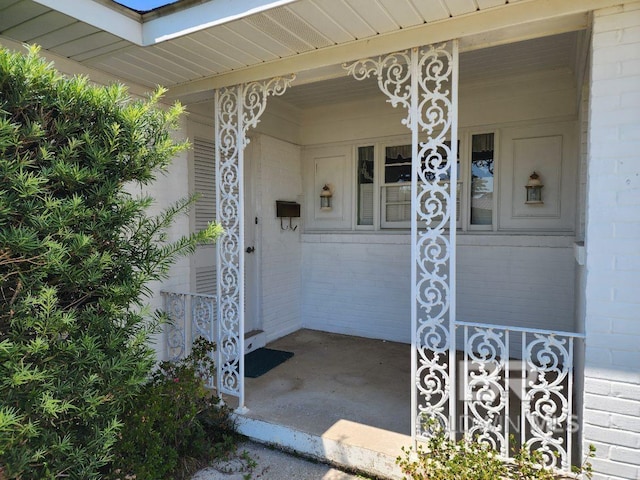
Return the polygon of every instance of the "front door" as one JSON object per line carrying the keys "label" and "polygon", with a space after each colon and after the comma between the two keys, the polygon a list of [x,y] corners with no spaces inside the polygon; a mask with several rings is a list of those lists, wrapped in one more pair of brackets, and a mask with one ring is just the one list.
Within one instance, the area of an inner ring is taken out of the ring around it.
{"label": "front door", "polygon": [[261,253],[260,246],[258,242],[258,233],[256,199],[256,186],[254,180],[257,176],[255,170],[257,166],[257,162],[253,157],[250,143],[244,157],[244,185],[245,243],[244,261],[245,269],[245,334],[253,331],[262,329],[261,311],[259,307],[260,301],[260,291],[259,272]]}

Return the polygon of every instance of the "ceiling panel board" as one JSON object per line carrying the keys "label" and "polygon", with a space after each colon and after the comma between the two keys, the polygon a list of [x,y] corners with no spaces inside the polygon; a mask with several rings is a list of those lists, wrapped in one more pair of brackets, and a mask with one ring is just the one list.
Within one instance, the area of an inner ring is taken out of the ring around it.
{"label": "ceiling panel board", "polygon": [[[219,33],[224,33],[223,39],[230,44],[231,44],[244,51],[251,52],[255,57],[261,61],[269,61],[280,57],[276,55],[270,50],[264,47],[264,43],[255,41],[255,35],[251,39],[244,36],[235,29],[224,26],[216,31]],[[268,39],[272,42],[274,42],[273,38],[261,32],[262,38]],[[250,25],[248,28],[254,32],[259,31]],[[288,54],[293,54],[293,50],[289,49],[285,49]],[[282,48],[281,44],[279,44],[281,50]]]}
{"label": "ceiling panel board", "polygon": [[269,14],[261,14],[247,18],[247,22],[251,23],[256,28],[262,31],[281,43],[288,46],[297,53],[308,51],[313,49],[313,45],[298,37],[285,27],[281,25],[278,21]]}
{"label": "ceiling panel board", "polygon": [[171,42],[172,47],[176,49],[177,52],[183,51],[192,58],[202,65],[206,69],[212,72],[218,72],[225,71],[231,68],[228,57],[221,57],[215,51],[211,51],[202,47],[202,45],[195,41],[190,37],[183,37]]}
{"label": "ceiling panel board", "polygon": [[354,37],[336,22],[332,15],[328,14],[322,6],[315,1],[299,2],[288,5],[287,7],[294,12],[304,20],[315,25],[318,30],[335,44],[346,42],[354,40]]}
{"label": "ceiling panel board", "polygon": [[[31,42],[36,36],[48,33],[64,27],[76,22],[76,20],[68,16],[55,11],[49,11],[30,20],[17,25],[4,31],[3,34],[10,38],[18,39],[25,42]],[[1,11],[0,16],[4,16]]]}
{"label": "ceiling panel board", "polygon": [[22,2],[15,3],[0,11],[0,33],[4,33],[5,30],[14,27],[35,17],[50,11],[50,9],[34,2],[27,0],[23,0]]}
{"label": "ceiling panel board", "polygon": [[71,57],[100,47],[105,45],[109,45],[120,42],[119,38],[111,34],[101,31],[91,34],[63,44],[51,49],[55,53],[67,57]]}
{"label": "ceiling panel board", "polygon": [[200,77],[206,74],[206,71],[190,60],[183,57],[179,57],[166,48],[165,49],[162,44],[145,50],[146,54],[144,58],[151,64],[156,65],[164,71],[168,71],[181,78],[180,83],[195,77]]}
{"label": "ceiling panel board", "polygon": [[502,5],[504,5],[508,2],[505,0],[476,0],[480,8],[481,9],[485,9],[494,7]]}
{"label": "ceiling panel board", "polygon": [[449,18],[450,14],[448,10],[443,5],[440,0],[433,0],[428,2],[421,0],[409,0],[420,14],[424,21],[431,22]]}
{"label": "ceiling panel board", "polygon": [[387,33],[398,29],[399,25],[389,14],[385,8],[383,8],[379,2],[370,0],[345,0],[363,19],[370,26],[378,33]]}
{"label": "ceiling panel board", "polygon": [[358,39],[370,37],[376,35],[376,31],[343,0],[325,0],[321,3],[323,10],[331,14],[337,23],[354,38]]}
{"label": "ceiling panel board", "polygon": [[92,34],[99,32],[99,30],[92,26],[81,22],[77,22],[49,33],[35,37],[32,42],[39,44],[45,49],[52,49],[59,45],[61,45]]}
{"label": "ceiling panel board", "polygon": [[71,58],[76,61],[86,63],[84,64],[89,64],[94,61],[98,62],[101,57],[107,54],[112,54],[120,50],[123,50],[128,48],[132,48],[132,44],[129,42],[124,40],[120,40],[120,41],[91,50],[88,50],[76,55],[72,56]]}
{"label": "ceiling panel board", "polygon": [[295,51],[263,32],[247,21],[243,20],[228,24],[227,28],[246,41],[254,45],[259,45],[266,53],[265,58],[280,58],[293,55]]}
{"label": "ceiling panel board", "polygon": [[307,22],[289,8],[285,6],[271,10],[266,14],[284,28],[303,41],[312,48],[322,48],[333,44],[334,42],[326,36],[319,32],[312,24]]}
{"label": "ceiling panel board", "polygon": [[474,2],[474,0],[442,0],[445,2],[446,6],[450,13],[454,16],[461,15],[473,12],[477,10],[477,6]]}
{"label": "ceiling panel board", "polygon": [[152,88],[161,83],[150,76],[148,71],[134,64],[130,64],[128,60],[124,61],[118,58],[105,57],[96,67],[101,69],[110,74],[116,77],[137,83],[140,85]]}
{"label": "ceiling panel board", "polygon": [[530,72],[564,68],[575,69],[575,48],[577,36],[576,32],[541,38],[483,49],[462,54],[460,65],[460,78],[467,80],[488,80],[495,79],[509,75],[518,75]]}
{"label": "ceiling panel board", "polygon": [[129,64],[145,70],[155,86],[157,84],[164,85],[171,85],[184,82],[188,77],[181,75],[177,66],[173,65],[168,62],[164,62],[156,56],[152,55],[145,50],[144,52],[138,52],[137,54],[125,53],[121,58]]}
{"label": "ceiling panel board", "polygon": [[199,32],[198,39],[201,43],[207,47],[205,51],[218,53],[223,52],[226,57],[230,59],[230,62],[236,65],[235,69],[256,63],[260,63],[262,60],[251,52],[251,49],[246,50],[240,46],[236,46],[234,42],[234,37],[227,31],[218,29]]}
{"label": "ceiling panel board", "polygon": [[4,0],[0,1],[0,13],[4,12],[2,11],[4,10],[12,5],[13,5],[22,1],[23,0]]}
{"label": "ceiling panel board", "polygon": [[192,36],[187,37],[182,37],[171,42],[174,44],[189,51],[192,56],[200,62],[207,68],[216,73],[231,70],[229,69],[237,68],[240,64],[226,55],[203,45]]}
{"label": "ceiling panel board", "polygon": [[417,25],[424,23],[424,20],[419,12],[411,2],[407,1],[399,2],[396,0],[378,0],[378,1],[394,19],[395,21],[400,27],[405,28]]}
{"label": "ceiling panel board", "polygon": [[[210,68],[202,62],[202,58],[185,49],[180,47],[173,43],[163,43],[155,47],[152,53],[158,55],[187,72],[190,72],[189,76],[196,77],[202,77],[210,74]],[[219,65],[215,65],[216,69],[219,69]]]}

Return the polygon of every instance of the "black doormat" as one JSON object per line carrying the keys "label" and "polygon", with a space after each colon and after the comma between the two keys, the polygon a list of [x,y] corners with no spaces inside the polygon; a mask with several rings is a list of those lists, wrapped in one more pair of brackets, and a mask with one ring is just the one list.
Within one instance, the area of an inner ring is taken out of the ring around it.
{"label": "black doormat", "polygon": [[260,348],[245,355],[245,377],[252,378],[257,378],[284,362],[293,356],[293,352],[284,351],[265,348]]}

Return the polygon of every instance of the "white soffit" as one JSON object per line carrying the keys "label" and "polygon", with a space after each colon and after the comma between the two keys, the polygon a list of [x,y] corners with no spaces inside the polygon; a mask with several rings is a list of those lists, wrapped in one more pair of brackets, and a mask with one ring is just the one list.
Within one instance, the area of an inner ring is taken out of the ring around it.
{"label": "white soffit", "polygon": [[[332,76],[321,69],[356,59],[460,37],[461,52],[587,28],[587,11],[608,6],[621,0],[430,0],[185,0],[182,8],[168,8],[141,15],[106,0],[0,0],[0,37],[19,43],[35,43],[55,55],[79,62],[84,67],[100,71],[126,82],[134,82],[149,88],[159,84],[168,87],[170,96],[184,98],[227,85],[294,73],[299,74],[295,84],[318,81],[318,71],[325,79]],[[140,46],[146,41],[153,42],[148,46]]]}
{"label": "white soffit", "polygon": [[100,29],[111,33],[140,46],[148,46],[253,15],[291,3],[297,0],[278,0],[274,1],[254,0],[233,1],[225,0],[214,0],[181,9],[177,9],[168,15],[156,16],[148,21],[144,21],[144,15],[125,15],[117,9],[95,0],[32,0],[35,2],[94,26]]}

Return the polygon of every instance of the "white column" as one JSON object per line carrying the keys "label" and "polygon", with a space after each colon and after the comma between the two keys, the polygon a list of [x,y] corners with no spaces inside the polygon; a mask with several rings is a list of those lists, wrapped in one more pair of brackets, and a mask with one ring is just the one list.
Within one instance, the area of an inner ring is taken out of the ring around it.
{"label": "white column", "polygon": [[412,365],[412,435],[414,439],[429,435],[423,420],[434,419],[455,434],[455,342],[452,337],[455,330],[455,259],[457,124],[457,74],[458,56],[457,41],[420,47],[370,59],[363,59],[344,67],[359,81],[375,74],[380,89],[394,107],[401,106],[407,110],[407,116],[402,121],[412,132],[412,188],[411,241]]}
{"label": "white column", "polygon": [[597,478],[640,479],[640,165],[640,2],[630,2],[624,5],[594,12],[593,24],[589,127],[586,229],[586,264],[585,321],[586,344],[585,361],[585,388],[583,418],[583,451],[592,443],[597,449],[596,458],[592,461]]}
{"label": "white column", "polygon": [[244,150],[248,142],[247,131],[256,126],[266,107],[267,97],[271,95],[282,95],[295,77],[285,78],[279,77],[269,80],[238,85],[216,90],[215,95],[215,146],[216,168],[216,219],[225,230],[217,242],[217,298],[218,302],[217,377],[218,394],[225,393],[239,398],[239,410],[245,409],[244,380],[244,252],[244,193],[243,188]]}

